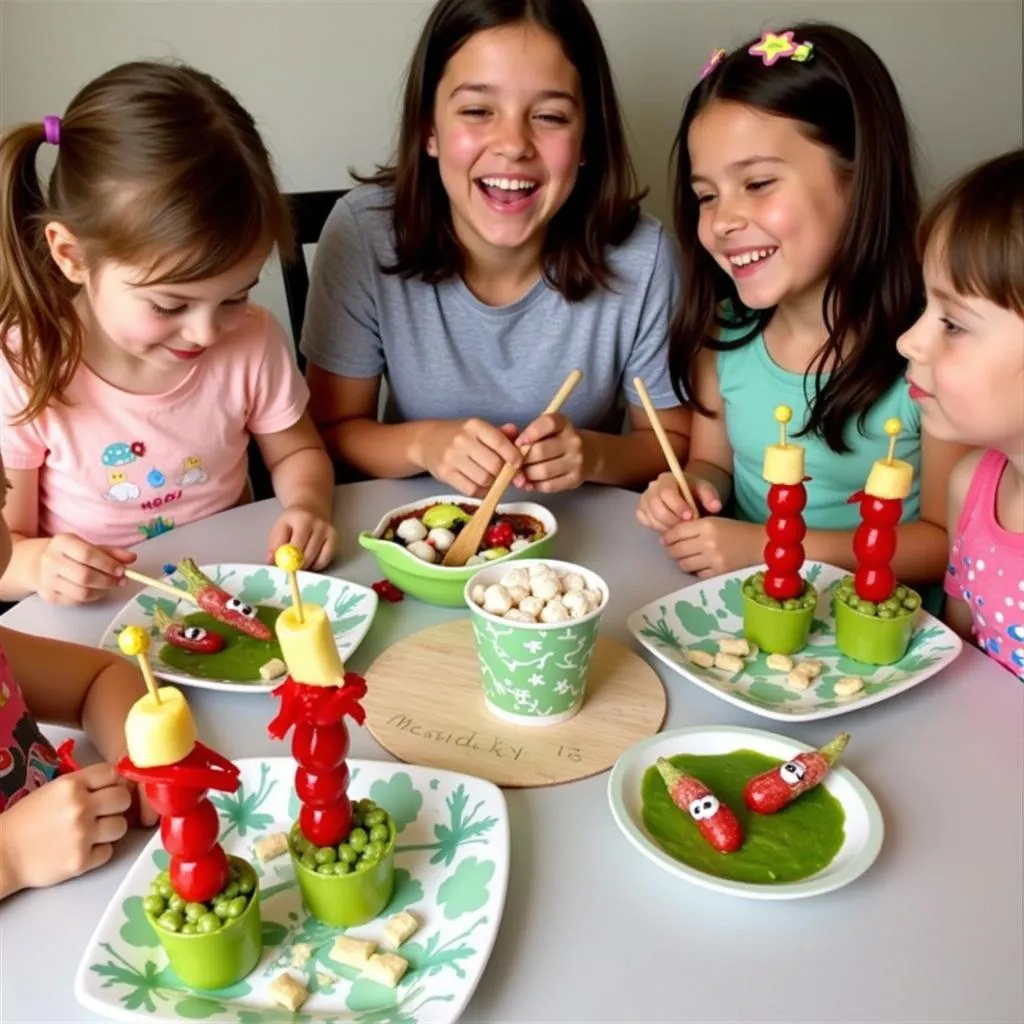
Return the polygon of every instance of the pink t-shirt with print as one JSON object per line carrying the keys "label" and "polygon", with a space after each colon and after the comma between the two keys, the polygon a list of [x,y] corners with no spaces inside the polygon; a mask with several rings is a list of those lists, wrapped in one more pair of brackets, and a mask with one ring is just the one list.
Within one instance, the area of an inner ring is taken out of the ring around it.
{"label": "pink t-shirt with print", "polygon": [[26,706],[5,654],[0,647],[0,811],[12,806],[31,792],[52,779],[59,773],[59,759],[52,746],[42,734]]}
{"label": "pink t-shirt with print", "polygon": [[7,469],[39,471],[39,535],[72,532],[95,544],[127,546],[234,506],[242,496],[247,482],[247,450],[250,434],[271,434],[295,425],[308,403],[308,389],[296,367],[286,335],[277,320],[263,308],[252,305],[241,325],[205,352],[178,387],[159,395],[138,395],[111,386],[82,363],[62,402],[53,402],[31,423],[15,425],[10,421],[25,407],[27,393],[4,359],[0,361],[0,398],[3,420],[0,448]]}
{"label": "pink t-shirt with print", "polygon": [[945,579],[945,591],[950,597],[968,604],[973,618],[973,630],[979,646],[991,657],[1024,681],[1024,534],[1011,532],[1001,526],[995,516],[999,482],[1008,461],[1002,453],[989,449],[982,457],[973,475],[957,526]]}

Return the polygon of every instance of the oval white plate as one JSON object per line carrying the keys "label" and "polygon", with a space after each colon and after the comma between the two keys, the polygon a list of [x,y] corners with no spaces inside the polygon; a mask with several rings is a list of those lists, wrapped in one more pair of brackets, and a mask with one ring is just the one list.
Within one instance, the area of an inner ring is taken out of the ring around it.
{"label": "oval white plate", "polygon": [[[283,681],[284,676],[268,681],[241,682],[191,675],[162,662],[158,654],[162,643],[159,632],[153,625],[154,609],[159,606],[170,615],[184,616],[198,609],[186,601],[177,601],[165,592],[147,587],[133,596],[117,614],[102,636],[99,646],[120,654],[117,639],[119,632],[128,625],[138,625],[147,629],[154,638],[150,653],[150,661],[155,674],[166,681],[207,689],[263,693],[273,689]],[[377,594],[370,588],[348,581],[315,573],[300,571],[297,576],[303,602],[318,604],[325,609],[331,622],[336,644],[343,661],[347,660],[365,636],[372,622],[378,603]],[[214,563],[200,566],[201,571],[229,593],[252,605],[286,607],[292,603],[287,574],[273,566],[235,563]],[[183,581],[171,573],[163,579],[184,589]]]}
{"label": "oval white plate", "polygon": [[608,792],[612,815],[627,839],[643,854],[669,872],[692,883],[729,895],[768,900],[796,899],[830,892],[854,881],[873,864],[883,841],[884,826],[880,809],[867,787],[842,764],[831,770],[822,784],[842,805],[845,813],[845,842],[831,863],[813,876],[794,882],[768,885],[728,880],[695,869],[669,855],[648,835],[642,820],[641,782],[646,769],[660,757],[670,757],[680,754],[711,755],[746,749],[785,760],[813,748],[786,737],[761,730],[727,726],[685,728],[658,734],[634,745],[619,758],[609,775]]}

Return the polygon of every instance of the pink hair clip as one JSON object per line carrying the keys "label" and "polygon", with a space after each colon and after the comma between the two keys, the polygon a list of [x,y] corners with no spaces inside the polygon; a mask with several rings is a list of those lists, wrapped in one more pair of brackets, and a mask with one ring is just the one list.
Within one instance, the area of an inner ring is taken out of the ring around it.
{"label": "pink hair clip", "polygon": [[700,76],[701,80],[705,79],[724,58],[727,52],[722,48],[712,49],[708,60],[703,68]]}
{"label": "pink hair clip", "polygon": [[805,63],[810,60],[813,54],[813,44],[809,42],[798,43],[794,41],[794,34],[792,30],[776,33],[769,30],[762,35],[760,40],[748,49],[749,54],[760,58],[766,67],[772,67],[779,59],[788,58],[796,62]]}

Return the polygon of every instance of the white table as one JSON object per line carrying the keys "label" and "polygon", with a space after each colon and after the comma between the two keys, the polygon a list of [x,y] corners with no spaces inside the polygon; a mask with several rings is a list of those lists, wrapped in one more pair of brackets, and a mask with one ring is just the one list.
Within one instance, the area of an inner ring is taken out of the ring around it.
{"label": "white table", "polygon": [[[512,827],[512,865],[505,914],[492,956],[464,1021],[870,1021],[1017,1022],[1024,1020],[1022,909],[1022,819],[1024,803],[1024,686],[970,649],[949,670],[905,694],[842,718],[854,736],[846,762],[873,791],[885,815],[886,840],[875,866],[856,883],[830,895],[798,902],[754,902],[718,895],[676,880],[640,856],[616,829],[607,806],[607,774],[561,787],[507,791]],[[137,832],[123,843],[111,863],[95,873],[47,891],[21,893],[0,905],[0,1021],[95,1021],[72,997],[73,976],[93,925],[148,836]],[[556,556],[590,565],[608,580],[612,597],[602,625],[609,636],[629,644],[625,618],[635,608],[687,582],[633,518],[636,495],[613,489],[588,488],[545,501],[561,522]],[[261,560],[277,503],[260,503],[167,534],[140,546],[140,570],[153,574],[187,554],[201,562]],[[420,481],[356,483],[339,489],[336,516],[344,547],[332,573],[367,585],[381,576],[374,561],[354,541],[359,528],[372,526],[388,508],[437,492],[436,482]],[[194,690],[189,695],[203,738],[229,756],[281,755],[264,731],[275,707],[270,698]],[[833,736],[838,720],[784,727],[733,707],[659,668],[670,694],[666,729],[699,724],[731,724],[776,729],[815,745]],[[31,598],[4,616],[4,625],[86,643],[96,643],[121,602],[63,611]],[[408,600],[382,608],[350,667],[359,672],[397,638],[461,614]],[[354,731],[353,756],[390,759],[363,729]]]}

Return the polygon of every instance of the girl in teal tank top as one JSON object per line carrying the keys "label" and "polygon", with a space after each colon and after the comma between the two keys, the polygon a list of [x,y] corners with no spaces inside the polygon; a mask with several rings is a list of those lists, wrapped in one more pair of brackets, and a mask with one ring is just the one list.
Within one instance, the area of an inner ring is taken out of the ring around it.
{"label": "girl in teal tank top", "polygon": [[919,209],[907,124],[896,87],[878,56],[861,39],[833,25],[807,24],[749,41],[729,54],[716,53],[687,103],[677,141],[674,220],[684,259],[683,299],[674,320],[670,364],[677,389],[695,412],[687,473],[703,516],[695,520],[670,473],[655,479],[639,502],[638,519],[661,534],[661,543],[683,570],[704,578],[762,562],[768,484],[761,478],[764,448],[775,440],[774,408],[784,404],[794,409],[791,435],[805,450],[808,485],[806,556],[853,570],[852,535],[859,522],[858,506],[847,499],[863,487],[872,463],[886,453],[885,419],[898,416],[902,424],[896,453],[915,468],[914,490],[905,501],[893,569],[903,581],[920,584],[940,581],[946,564],[945,479],[964,449],[922,435],[919,411],[910,399],[896,339],[912,325],[924,300],[913,238]]}

